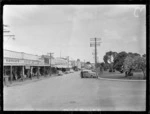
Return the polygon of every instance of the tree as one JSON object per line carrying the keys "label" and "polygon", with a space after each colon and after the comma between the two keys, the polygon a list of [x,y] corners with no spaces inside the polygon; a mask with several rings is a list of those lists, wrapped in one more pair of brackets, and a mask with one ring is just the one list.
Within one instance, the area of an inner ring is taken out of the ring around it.
{"label": "tree", "polygon": [[80,59],[77,59],[77,61],[80,61]]}
{"label": "tree", "polygon": [[141,55],[137,53],[133,53],[135,57],[137,56],[141,56]]}
{"label": "tree", "polygon": [[146,57],[146,54],[143,54],[142,57]]}
{"label": "tree", "polygon": [[111,51],[107,52],[105,53],[107,54],[105,54],[103,59],[105,63],[111,63],[112,62],[112,58],[113,52]]}
{"label": "tree", "polygon": [[93,67],[90,62],[86,62],[85,68],[90,69],[94,68]]}
{"label": "tree", "polygon": [[98,63],[96,65],[97,69],[99,67],[101,67],[101,65],[102,64]]}
{"label": "tree", "polygon": [[117,52],[113,52],[113,58],[115,59],[117,57],[118,53]]}
{"label": "tree", "polygon": [[103,59],[105,63],[108,63],[108,56],[106,55],[104,55]]}
{"label": "tree", "polygon": [[114,59],[114,65],[113,66],[116,70],[121,71],[122,69],[122,68],[124,61],[128,54],[124,51],[123,51],[119,53],[118,53]]}
{"label": "tree", "polygon": [[141,69],[143,73],[144,77],[143,77],[145,80],[146,76],[146,58],[145,57],[137,56],[139,55],[133,57],[131,56],[127,56],[125,59],[124,63],[124,67],[125,71],[130,73],[133,69],[136,70],[137,69]]}
{"label": "tree", "polygon": [[92,64],[90,62],[86,62],[86,64]]}
{"label": "tree", "polygon": [[104,68],[105,67],[105,63],[103,62],[99,64]]}
{"label": "tree", "polygon": [[105,63],[105,64],[109,64],[110,70],[111,73],[113,71],[113,67],[114,59],[117,55],[117,52],[108,51],[110,52],[106,52],[106,53],[103,58],[103,59]]}
{"label": "tree", "polygon": [[100,67],[104,69],[105,67],[105,63],[103,62],[99,63],[98,62],[96,66],[98,67],[96,68]]}
{"label": "tree", "polygon": [[129,56],[133,57],[138,56],[142,56],[140,54],[136,53],[129,52],[128,55]]}
{"label": "tree", "polygon": [[135,61],[133,57],[131,56],[127,56],[125,59],[123,64],[126,76],[133,75],[132,72],[134,68],[135,70],[135,66],[134,61]]}
{"label": "tree", "polygon": [[143,73],[144,77],[143,77],[145,80],[146,76],[146,57],[141,57],[137,56],[136,58],[135,56],[134,66],[135,64],[136,69],[141,69]]}

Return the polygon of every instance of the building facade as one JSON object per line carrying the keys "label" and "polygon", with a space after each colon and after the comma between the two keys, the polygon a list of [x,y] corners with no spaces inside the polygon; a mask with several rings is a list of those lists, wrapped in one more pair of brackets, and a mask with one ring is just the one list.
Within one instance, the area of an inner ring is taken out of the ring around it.
{"label": "building facade", "polygon": [[72,63],[68,60],[70,59],[65,58],[61,58],[57,57],[58,58],[51,57],[47,55],[38,56],[38,55],[29,54],[22,52],[17,52],[9,50],[4,50],[3,63],[3,75],[4,77],[8,77],[8,80],[12,82],[12,81],[17,80],[24,80],[26,78],[31,78],[32,80],[32,77],[37,76],[37,77],[42,76],[48,75],[52,73],[57,73],[57,70],[60,70],[72,68]]}

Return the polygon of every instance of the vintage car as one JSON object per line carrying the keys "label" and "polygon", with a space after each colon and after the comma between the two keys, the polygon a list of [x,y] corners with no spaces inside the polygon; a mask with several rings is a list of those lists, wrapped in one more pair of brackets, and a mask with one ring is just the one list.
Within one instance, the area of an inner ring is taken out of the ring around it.
{"label": "vintage car", "polygon": [[63,74],[63,72],[59,70],[58,72],[58,76],[62,76]]}
{"label": "vintage car", "polygon": [[71,68],[69,72],[71,73],[74,73],[74,70],[72,69]]}
{"label": "vintage car", "polygon": [[68,74],[70,73],[70,71],[66,71],[63,73]]}
{"label": "vintage car", "polygon": [[81,78],[98,78],[98,76],[96,76],[96,73],[91,71],[92,70],[82,70],[81,73]]}

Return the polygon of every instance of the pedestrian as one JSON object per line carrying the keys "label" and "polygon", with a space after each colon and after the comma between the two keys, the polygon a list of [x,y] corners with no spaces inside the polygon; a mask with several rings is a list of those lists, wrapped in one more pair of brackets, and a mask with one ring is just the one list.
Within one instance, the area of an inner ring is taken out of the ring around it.
{"label": "pedestrian", "polygon": [[20,73],[21,79],[23,82],[24,80],[23,72]]}
{"label": "pedestrian", "polygon": [[31,67],[30,73],[30,77],[32,81],[33,72],[31,71],[33,71],[33,67]]}
{"label": "pedestrian", "polygon": [[39,68],[37,72],[36,71],[37,77],[39,80],[39,74],[40,76]]}

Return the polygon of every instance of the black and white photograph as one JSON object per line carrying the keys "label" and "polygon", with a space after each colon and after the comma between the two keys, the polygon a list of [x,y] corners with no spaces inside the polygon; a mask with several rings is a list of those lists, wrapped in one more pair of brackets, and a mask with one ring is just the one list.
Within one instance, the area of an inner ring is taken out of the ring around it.
{"label": "black and white photograph", "polygon": [[6,111],[82,111],[146,111],[146,77],[147,79],[146,69],[146,5],[70,5],[72,4],[67,5],[3,5],[3,78],[3,110]]}

